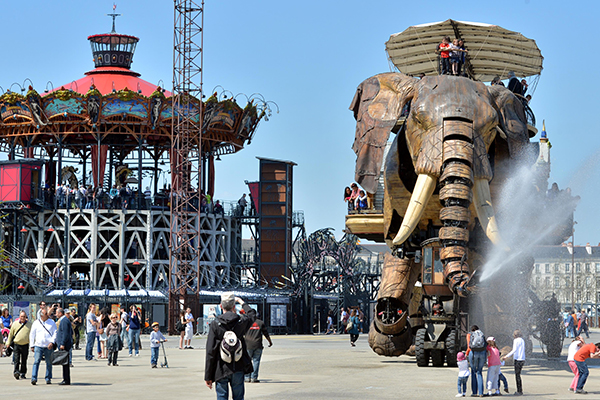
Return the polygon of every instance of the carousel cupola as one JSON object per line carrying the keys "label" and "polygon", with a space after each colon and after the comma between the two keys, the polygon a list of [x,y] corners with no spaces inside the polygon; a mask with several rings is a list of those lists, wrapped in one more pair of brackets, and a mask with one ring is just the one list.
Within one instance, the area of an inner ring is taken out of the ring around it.
{"label": "carousel cupola", "polygon": [[[96,70],[88,72],[87,74],[101,73],[109,69],[121,69],[130,70],[136,46],[139,40],[137,37],[117,33],[115,29],[115,18],[121,14],[107,14],[113,18],[112,30],[110,33],[93,35],[88,37],[92,48],[93,58]],[[133,75],[140,75],[132,71],[129,72]]]}

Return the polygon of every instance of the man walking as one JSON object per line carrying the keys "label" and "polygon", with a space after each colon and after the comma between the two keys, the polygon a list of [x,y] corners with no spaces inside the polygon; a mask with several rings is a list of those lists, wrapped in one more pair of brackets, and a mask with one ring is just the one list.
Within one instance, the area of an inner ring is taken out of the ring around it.
{"label": "man walking", "polygon": [[95,304],[89,304],[88,312],[86,315],[86,352],[85,357],[88,362],[94,359],[93,355],[93,351],[94,343],[96,339],[96,333],[98,324],[97,319],[95,315]]}
{"label": "man walking", "polygon": [[22,310],[19,315],[19,319],[12,324],[6,345],[8,347],[13,345],[14,375],[15,379],[26,379],[28,353],[29,349],[29,338],[31,331],[31,323],[27,319],[27,314]]}
{"label": "man walking", "polygon": [[581,336],[581,332],[585,332],[587,338],[589,338],[588,317],[585,311],[583,309],[581,312],[579,325],[580,325],[579,329],[577,333],[577,336]]}
{"label": "man walking", "polygon": [[45,379],[47,384],[51,384],[52,374],[52,354],[54,350],[54,343],[56,340],[56,325],[54,321],[48,318],[47,310],[43,309],[40,314],[40,319],[37,320],[32,324],[29,341],[31,346],[31,351],[34,352],[34,362],[32,370],[31,384],[36,386],[39,366],[43,355],[46,363],[46,370]]}
{"label": "man walking", "polygon": [[589,370],[587,364],[585,360],[589,358],[600,358],[600,348],[599,350],[600,343],[590,343],[582,346],[580,348],[574,356],[574,360],[577,366],[579,375],[577,386],[575,393],[582,394],[587,394],[587,391],[583,390],[583,388],[587,380],[589,374]]}
{"label": "man walking", "polygon": [[269,343],[269,348],[273,344],[263,321],[257,318],[250,328],[244,338],[246,342],[248,353],[252,361],[254,371],[250,374],[246,374],[245,379],[246,382],[251,382],[256,383],[260,382],[258,378],[258,374],[263,348],[263,334]]}
{"label": "man walking", "polygon": [[[56,345],[59,350],[63,350],[68,352],[72,349],[73,343],[73,332],[70,320],[68,318],[62,308],[57,308],[58,328],[56,338]],[[70,372],[70,359],[66,363],[62,365],[63,369],[63,381],[58,384],[60,385],[71,385]]]}
{"label": "man walking", "polygon": [[[252,364],[243,338],[256,319],[256,311],[249,307],[242,299],[235,297],[233,293],[228,292],[221,295],[221,307],[224,313],[216,317],[211,323],[206,345],[205,376],[205,382],[208,388],[212,389],[213,383],[216,383],[217,400],[227,400],[229,395],[229,386],[231,386],[233,400],[244,400],[244,374],[252,372]],[[240,303],[245,314],[239,316],[235,310],[235,303]],[[228,336],[227,346],[222,342],[226,331]],[[228,332],[233,332],[235,337]]]}
{"label": "man walking", "polygon": [[521,376],[521,372],[525,362],[525,344],[520,330],[515,330],[513,335],[514,337],[512,351],[502,358],[503,361],[512,356],[514,360],[515,379],[516,381],[517,390],[514,394],[519,396],[523,394]]}

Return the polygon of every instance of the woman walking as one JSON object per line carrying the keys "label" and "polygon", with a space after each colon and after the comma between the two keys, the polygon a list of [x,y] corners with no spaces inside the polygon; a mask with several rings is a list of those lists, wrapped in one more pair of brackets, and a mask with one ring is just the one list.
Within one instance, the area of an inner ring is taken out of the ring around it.
{"label": "woman walking", "polygon": [[585,342],[581,336],[577,336],[572,342],[569,346],[568,351],[568,356],[567,361],[569,366],[574,374],[574,378],[569,388],[569,391],[575,392],[579,376],[578,368],[575,362],[574,357],[577,352],[585,343]]}
{"label": "woman walking", "polygon": [[349,319],[349,324],[351,324],[351,328],[347,328],[347,333],[351,334],[350,335],[350,342],[352,347],[355,347],[355,343],[357,340],[359,336],[359,327],[360,323],[359,318],[358,318],[356,309],[352,309],[351,315]]}
{"label": "woman walking", "polygon": [[122,349],[121,332],[122,328],[117,314],[113,313],[110,317],[110,322],[105,329],[105,333],[108,337],[106,345],[108,352],[108,366],[118,366],[117,361],[118,356],[118,352]]}
{"label": "woman walking", "polygon": [[107,359],[107,345],[106,347],[108,337],[107,335],[106,328],[110,321],[108,317],[108,311],[105,307],[101,311],[100,317],[99,319],[100,323],[98,331],[99,336],[100,350],[99,358]]}

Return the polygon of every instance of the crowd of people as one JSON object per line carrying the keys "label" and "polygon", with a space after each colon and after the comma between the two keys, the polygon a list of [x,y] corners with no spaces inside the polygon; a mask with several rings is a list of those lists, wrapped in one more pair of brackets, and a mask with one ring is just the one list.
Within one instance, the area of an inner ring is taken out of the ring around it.
{"label": "crowd of people", "polygon": [[564,321],[565,331],[565,336],[571,338],[582,335],[580,334],[585,333],[587,338],[589,338],[589,334],[588,317],[585,310],[578,311],[574,310],[565,314]]}
{"label": "crowd of people", "polygon": [[353,183],[348,187],[344,188],[344,200],[347,204],[348,214],[355,212],[359,212],[370,208],[369,200],[366,192],[362,189],[360,189],[357,183]]}
{"label": "crowd of people", "polygon": [[[140,335],[141,328],[147,325],[142,321],[141,312],[136,306],[131,306],[128,313],[123,305],[118,313],[113,313],[106,307],[100,309],[97,304],[90,304],[84,318],[78,315],[76,309],[63,308],[56,303],[49,306],[43,300],[39,305],[36,317],[32,322],[25,311],[20,311],[18,318],[13,319],[6,308],[2,312],[2,320],[3,330],[7,329],[9,333],[0,337],[0,354],[12,357],[13,375],[16,380],[27,379],[29,352],[34,354],[30,381],[33,386],[37,384],[40,364],[44,360],[46,368],[44,379],[47,384],[51,384],[53,377],[53,365],[62,365],[63,379],[58,385],[71,385],[72,354],[73,350],[80,350],[81,329],[85,329],[86,338],[85,359],[89,361],[105,359],[109,366],[118,366],[118,354],[126,346],[129,350],[129,357],[138,357],[141,348]],[[160,332],[160,325],[154,321],[150,338],[151,359],[151,368],[156,368],[159,344],[167,340]],[[94,344],[96,344],[96,357],[94,353]]]}

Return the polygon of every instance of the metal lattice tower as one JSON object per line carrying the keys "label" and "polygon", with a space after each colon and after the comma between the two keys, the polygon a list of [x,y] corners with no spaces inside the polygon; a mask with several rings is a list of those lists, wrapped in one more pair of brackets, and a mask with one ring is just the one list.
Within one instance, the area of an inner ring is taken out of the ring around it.
{"label": "metal lattice tower", "polygon": [[203,22],[204,1],[198,2],[190,0],[174,0],[173,101],[173,118],[171,144],[171,165],[172,199],[171,197],[169,300],[169,330],[174,332],[174,324],[181,306],[189,306],[194,310],[198,293],[200,271],[199,260],[199,239],[200,196],[202,121],[202,110],[197,110],[200,114],[196,121],[190,97],[202,98]]}

